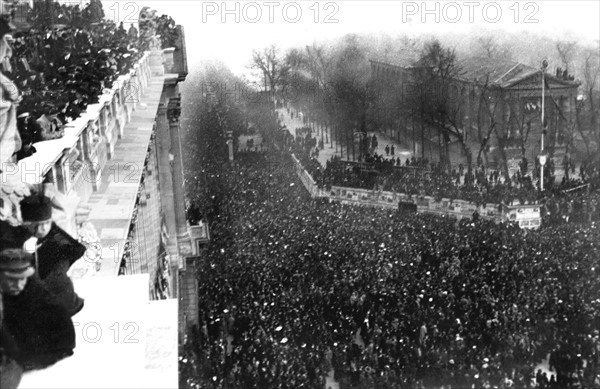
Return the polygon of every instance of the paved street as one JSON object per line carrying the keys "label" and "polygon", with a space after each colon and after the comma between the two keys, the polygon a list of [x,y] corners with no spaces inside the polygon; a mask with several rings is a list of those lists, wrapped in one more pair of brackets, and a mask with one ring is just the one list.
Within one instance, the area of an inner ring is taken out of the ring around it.
{"label": "paved street", "polygon": [[[387,159],[395,159],[399,157],[404,164],[407,158],[412,158],[412,152],[407,149],[389,137],[383,134],[377,133],[378,146],[375,152]],[[317,138],[317,142],[323,139],[324,149],[319,151],[318,160],[322,166],[326,166],[326,162],[334,156],[341,156],[340,148],[331,142],[331,135],[329,131],[323,131],[322,136],[320,128],[318,132],[316,128],[312,136]],[[294,119],[288,113],[286,108],[277,109],[282,125],[285,125],[293,136],[297,135],[296,130],[310,125],[307,122],[306,126],[293,107],[289,112],[294,113]],[[391,155],[386,156],[385,150],[386,146],[390,147],[394,146],[395,150],[393,158]],[[348,159],[344,148],[343,161]],[[367,135],[372,136],[372,132]]]}
{"label": "paved street", "polygon": [[[386,159],[396,158],[400,157],[403,165],[407,158],[411,158],[413,155],[412,151],[408,149],[397,141],[384,134],[377,132],[376,135],[378,142],[378,146],[375,152]],[[339,146],[331,142],[331,133],[326,129],[322,131],[320,127],[314,125],[313,137],[317,137],[317,142],[323,139],[324,149],[319,151],[318,160],[322,166],[326,167],[326,162],[334,156],[342,156],[342,160],[350,160],[346,154],[345,148],[342,155]],[[280,108],[276,110],[282,125],[285,125],[293,136],[297,136],[297,129],[311,125],[310,123],[304,124],[302,119],[303,113],[298,111],[289,104],[290,110],[289,114],[287,108]],[[451,159],[453,166],[458,166],[458,164],[465,162],[460,151],[460,145],[456,144],[451,146]],[[555,177],[557,183],[560,183],[564,175],[564,170],[561,163],[555,164]],[[392,147],[393,145],[395,149],[394,156],[386,155],[385,150],[386,146]],[[570,174],[570,178],[579,178],[579,166],[577,165],[575,173]],[[535,166],[533,161],[529,161],[528,173],[531,174]],[[513,175],[517,160],[513,163],[508,165]],[[371,136],[375,133],[371,132],[367,134]],[[435,160],[437,159],[434,155],[431,159]],[[421,146],[417,144],[417,151]],[[420,157],[418,151],[416,157]]]}

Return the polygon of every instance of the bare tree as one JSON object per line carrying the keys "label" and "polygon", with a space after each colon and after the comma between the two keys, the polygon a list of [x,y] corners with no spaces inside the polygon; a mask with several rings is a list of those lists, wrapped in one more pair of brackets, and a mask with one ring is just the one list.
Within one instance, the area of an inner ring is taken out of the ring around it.
{"label": "bare tree", "polygon": [[492,35],[488,35],[477,38],[476,43],[480,52],[482,53],[484,57],[491,58],[496,58],[505,60],[509,60],[512,58],[512,54],[510,48],[503,45],[498,42],[496,38]]}
{"label": "bare tree", "polygon": [[[331,74],[333,63],[332,53],[323,46],[313,43],[314,44],[305,46],[304,54],[306,70],[310,75],[313,83],[313,92],[310,103],[321,128],[321,136],[323,133],[324,129],[329,133],[331,119],[330,110],[326,109],[326,105],[330,104],[332,101],[330,97],[331,88],[327,88],[332,78]],[[329,141],[333,142],[332,137]],[[325,123],[325,128],[323,126]]]}
{"label": "bare tree", "polygon": [[254,50],[253,53],[251,68],[259,70],[262,74],[265,90],[274,93],[289,73],[290,67],[286,62],[279,54],[279,50],[276,45],[272,45],[260,51]]}
{"label": "bare tree", "polygon": [[556,49],[561,62],[565,69],[568,70],[573,61],[575,55],[577,51],[577,42],[573,41],[562,41],[558,40],[555,44]]}
{"label": "bare tree", "polygon": [[325,46],[314,44],[313,45],[305,47],[305,52],[307,68],[311,75],[316,81],[319,86],[320,87],[324,88],[327,81],[330,75],[332,64],[331,56],[326,51]]}
{"label": "bare tree", "polygon": [[[362,136],[366,136],[375,97],[375,89],[373,80],[371,76],[370,65],[364,48],[359,42],[356,36],[350,35],[345,37],[342,48],[335,61],[332,83],[335,94],[339,103],[334,105],[338,113],[338,117],[343,119],[342,126],[347,147],[351,146],[353,155],[355,157],[354,132],[360,132]],[[360,150],[359,156],[364,151]]]}
{"label": "bare tree", "polygon": [[452,138],[460,142],[466,157],[468,165],[471,166],[472,154],[467,142],[467,132],[463,124],[464,113],[463,98],[462,94],[463,86],[460,80],[462,70],[457,61],[455,49],[444,48],[438,40],[434,40],[426,44],[419,60],[415,65],[415,86],[417,90],[416,99],[412,99],[407,103],[416,105],[414,111],[419,112],[422,121],[428,126],[437,130],[442,142],[442,146],[440,150],[440,160],[449,166],[450,159],[449,146]]}
{"label": "bare tree", "polygon": [[600,107],[599,86],[600,80],[599,76],[600,70],[600,54],[595,49],[589,49],[585,54],[585,58],[582,71],[584,80],[585,99],[587,100],[588,104],[586,104],[587,108],[583,110],[585,113],[586,109],[589,117],[589,131],[595,136],[596,142],[600,142],[600,131],[598,123],[598,116],[600,113]]}
{"label": "bare tree", "polygon": [[491,34],[487,36],[481,37],[477,39],[477,42],[487,58],[494,58],[499,50],[496,40]]}
{"label": "bare tree", "polygon": [[488,76],[482,86],[475,86],[479,93],[477,93],[478,97],[476,104],[477,116],[477,122],[478,138],[480,145],[477,157],[477,161],[481,161],[483,156],[487,163],[487,152],[492,133],[495,133],[497,124],[496,119],[496,112],[497,104],[494,103],[497,96],[496,90],[491,88],[489,82],[489,78]]}

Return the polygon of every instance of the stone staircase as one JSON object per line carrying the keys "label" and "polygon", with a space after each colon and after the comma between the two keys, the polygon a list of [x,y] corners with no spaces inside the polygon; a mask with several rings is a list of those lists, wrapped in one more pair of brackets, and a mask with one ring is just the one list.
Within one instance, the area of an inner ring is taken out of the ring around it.
{"label": "stone staircase", "polygon": [[75,281],[75,287],[78,294],[85,299],[85,308],[73,318],[77,339],[77,345],[74,355],[46,369],[25,373],[19,389],[80,388],[178,388],[178,348],[177,336],[178,303],[176,299],[156,301],[150,301],[148,294],[148,274],[117,277],[92,277]]}

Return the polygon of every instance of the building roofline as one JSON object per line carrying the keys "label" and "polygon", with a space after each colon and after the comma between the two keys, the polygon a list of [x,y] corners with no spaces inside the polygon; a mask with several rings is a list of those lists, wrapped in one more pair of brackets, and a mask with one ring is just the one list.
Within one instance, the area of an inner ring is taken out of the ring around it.
{"label": "building roofline", "polygon": [[369,62],[384,65],[395,68],[400,69],[412,69],[419,68],[419,66],[405,66],[395,65],[388,62],[384,62],[379,60],[371,59],[369,59]]}

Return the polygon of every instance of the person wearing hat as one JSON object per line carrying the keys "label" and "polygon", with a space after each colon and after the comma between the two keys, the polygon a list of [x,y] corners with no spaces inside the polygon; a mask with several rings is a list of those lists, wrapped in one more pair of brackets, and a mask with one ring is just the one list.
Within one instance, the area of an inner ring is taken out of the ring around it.
{"label": "person wearing hat", "polygon": [[2,328],[3,314],[2,294],[0,291],[0,388],[5,389],[16,389],[21,381],[23,370],[19,364],[8,355],[15,355],[16,347],[8,335],[8,333]]}
{"label": "person wearing hat", "polygon": [[26,240],[30,238],[37,239],[35,250],[37,269],[39,277],[45,284],[48,289],[66,309],[73,316],[83,308],[84,300],[77,295],[72,282],[67,273],[69,269],[74,263],[85,255],[86,247],[71,236],[52,221],[52,200],[46,196],[37,194],[23,199],[20,205],[23,223],[22,227],[24,231],[23,236]]}
{"label": "person wearing hat", "polygon": [[83,308],[84,302],[75,292],[73,284],[67,273],[72,264],[83,256],[86,251],[86,247],[73,238],[52,221],[52,210],[55,203],[43,190],[23,199],[20,204],[22,222],[21,226],[14,227],[0,221],[0,246],[11,245],[23,248],[26,244],[33,243],[27,250],[35,254],[34,261],[38,276],[60,304],[73,316]]}
{"label": "person wearing hat", "polygon": [[[3,327],[4,307],[2,301],[2,288],[0,288],[0,388],[5,389],[16,389],[20,383],[23,371],[21,367],[14,359],[8,355],[16,355],[16,346],[7,332]],[[7,281],[0,281],[0,282],[5,283]]]}
{"label": "person wearing hat", "polygon": [[67,311],[60,305],[55,300],[35,274],[33,263],[33,255],[20,248],[3,248],[0,252],[0,289],[3,304],[2,345],[7,356],[17,362],[25,371],[44,368],[53,364],[60,360],[73,354],[75,346],[75,333],[73,324]]}
{"label": "person wearing hat", "polygon": [[0,266],[0,290],[3,295],[14,296],[18,295],[24,290],[28,280],[35,272],[32,262],[33,256],[18,248],[14,248],[12,249],[5,249],[1,251]]}

